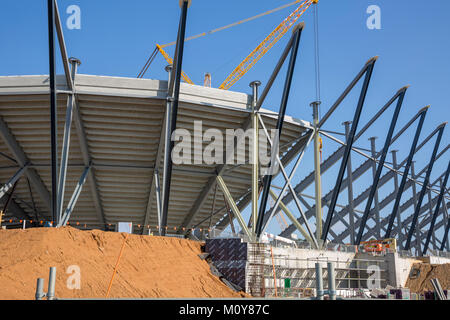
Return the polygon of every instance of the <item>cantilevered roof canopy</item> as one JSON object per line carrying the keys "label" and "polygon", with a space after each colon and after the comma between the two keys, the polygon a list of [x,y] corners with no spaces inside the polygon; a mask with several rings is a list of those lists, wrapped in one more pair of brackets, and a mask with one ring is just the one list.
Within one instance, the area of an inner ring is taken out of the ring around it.
{"label": "cantilevered roof canopy", "polygon": [[[73,116],[64,205],[65,209],[86,167],[92,167],[70,219],[72,224],[78,222],[91,228],[101,228],[122,221],[133,222],[137,229],[147,225],[154,229],[157,224],[157,216],[154,181],[155,166],[161,166],[164,144],[160,142],[163,128],[167,91],[167,81],[84,75],[77,75],[75,85],[77,101]],[[27,170],[18,183],[9,208],[10,216],[44,219],[50,219],[51,166],[50,153],[50,118],[48,76],[38,76],[0,77],[0,184],[4,184],[22,167],[28,165]],[[220,129],[225,135],[225,130],[241,128],[250,114],[251,95],[186,84],[182,84],[177,128],[184,128],[193,133],[194,121],[202,121],[203,131],[212,128]],[[193,214],[191,209],[197,205],[202,192],[210,179],[215,176],[216,165],[174,165],[168,220],[169,231],[180,227],[188,220],[190,227],[197,225],[204,228],[221,220],[227,210],[222,210],[211,219],[207,219],[213,211],[213,198],[216,193],[215,211],[225,206],[220,187],[212,191]],[[311,125],[307,122],[286,117],[280,144],[280,155],[284,163],[289,163],[299,151],[311,133]],[[242,199],[248,192],[251,185],[251,166],[247,164],[239,166],[229,166],[223,177],[235,201]],[[58,147],[60,156],[63,138],[69,92],[64,76],[58,76]],[[261,109],[262,117],[268,129],[275,128],[277,114]],[[7,194],[0,201],[6,202]],[[248,155],[248,140],[246,148]]]}

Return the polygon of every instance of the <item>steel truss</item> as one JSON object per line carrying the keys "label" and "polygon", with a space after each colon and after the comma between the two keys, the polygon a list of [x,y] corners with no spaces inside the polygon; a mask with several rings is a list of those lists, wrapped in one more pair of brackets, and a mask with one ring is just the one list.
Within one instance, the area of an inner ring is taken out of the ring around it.
{"label": "steel truss", "polygon": [[[370,59],[319,123],[318,128],[321,135],[342,145],[333,154],[322,162],[320,166],[321,173],[325,173],[342,159],[335,187],[322,197],[321,205],[328,207],[327,221],[316,221],[316,226],[324,223],[321,241],[340,243],[348,242],[355,244],[374,238],[379,239],[383,237],[397,237],[400,248],[408,250],[414,248],[418,254],[426,253],[430,245],[434,249],[449,250],[448,235],[450,225],[448,215],[448,208],[450,204],[450,195],[446,186],[448,179],[445,171],[431,184],[429,180],[435,161],[445,155],[450,145],[445,146],[439,153],[440,142],[446,123],[440,125],[419,144],[419,139],[429,106],[422,108],[415,116],[394,135],[395,127],[408,86],[400,89],[367,123],[364,127],[357,132],[358,123],[376,57]],[[278,195],[272,190],[271,195],[276,203],[263,215],[259,215],[264,231],[272,217],[283,211],[290,218],[294,216],[287,207],[293,199],[301,215],[279,234],[284,237],[290,237],[292,233],[298,230],[306,240],[313,243],[319,239],[303,228],[316,216],[316,205],[311,205],[303,199],[307,198],[314,199],[314,195],[305,195],[304,191],[316,181],[314,170],[293,189],[288,182]],[[322,130],[323,125],[365,74],[364,80],[354,119],[344,123],[346,141],[342,141],[332,135],[330,131]],[[358,140],[397,99],[397,105],[393,114],[391,125],[382,150],[376,151],[375,137],[371,137],[370,155],[365,153],[363,149],[353,147],[354,142]],[[418,122],[413,138],[409,155],[398,164],[397,150],[392,150],[392,167],[386,161],[390,146],[404,134],[415,122]],[[414,171],[414,156],[437,135],[431,161],[417,174]],[[360,194],[355,196],[353,192],[353,183],[368,171],[372,171],[374,183]],[[379,199],[378,190],[393,180],[395,189],[383,199]],[[368,159],[353,171],[351,153],[357,153]],[[336,199],[347,188],[348,205],[339,205]],[[380,212],[394,203],[393,209],[387,217],[381,217]],[[401,203],[403,194],[412,188],[413,196],[405,202]],[[224,219],[216,225],[216,229],[224,229],[229,223]],[[243,209],[251,200],[244,196],[239,203]],[[440,240],[436,235],[443,231],[444,237]],[[361,205],[365,205],[365,210],[361,211],[357,209]],[[299,204],[299,200],[306,208],[306,212]],[[367,226],[370,221],[374,223],[374,227]],[[288,186],[290,192],[284,194]],[[421,181],[423,173],[426,179]],[[407,212],[413,206],[413,212]]]}

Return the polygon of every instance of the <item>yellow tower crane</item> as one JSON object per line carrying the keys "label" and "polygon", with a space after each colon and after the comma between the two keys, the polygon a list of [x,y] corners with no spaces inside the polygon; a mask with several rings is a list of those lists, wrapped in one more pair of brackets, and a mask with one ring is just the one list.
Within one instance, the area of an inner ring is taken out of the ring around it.
{"label": "yellow tower crane", "polygon": [[[206,32],[187,38],[186,41],[195,39],[218,32],[267,15],[296,4],[300,3],[300,5],[286,18],[238,65],[219,87],[219,89],[227,90],[246,74],[287,32],[305,12],[312,4],[317,4],[319,0],[296,0],[296,1],[246,19]],[[163,45],[156,44],[156,48],[139,74],[137,78],[142,78],[148,69],[156,54],[158,51],[162,55],[169,64],[173,64],[173,59],[163,49],[176,43],[173,42]],[[194,84],[190,78],[182,71],[182,77],[185,82],[190,84]]]}
{"label": "yellow tower crane", "polygon": [[269,50],[277,43],[296,22],[303,14],[316,0],[306,0],[301,3],[301,5],[293,12],[266,37],[232,72],[219,87],[219,89],[227,90],[247,73]]}

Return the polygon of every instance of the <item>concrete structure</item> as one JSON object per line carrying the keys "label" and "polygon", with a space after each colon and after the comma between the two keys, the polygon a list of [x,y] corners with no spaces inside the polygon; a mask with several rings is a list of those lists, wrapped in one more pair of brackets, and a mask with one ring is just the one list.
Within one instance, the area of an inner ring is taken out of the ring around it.
{"label": "concrete structure", "polygon": [[[224,238],[218,239],[206,240],[206,251],[211,254],[212,261],[224,275],[226,279],[232,282],[238,281],[238,285],[244,288],[246,292],[257,297],[306,297],[316,290],[316,262],[322,266],[322,270],[326,270],[328,263],[333,263],[335,270],[335,286],[339,297],[350,297],[365,289],[384,289],[389,286],[396,288],[404,288],[413,265],[423,261],[434,264],[447,263],[450,259],[435,257],[420,258],[408,256],[403,252],[388,252],[381,254],[376,254],[359,251],[363,249],[355,246],[331,246],[326,250],[317,250],[310,248],[308,243],[300,243],[288,244],[274,241],[270,243],[246,243],[238,238]],[[328,290],[328,274],[326,271],[322,273],[324,290]]]}

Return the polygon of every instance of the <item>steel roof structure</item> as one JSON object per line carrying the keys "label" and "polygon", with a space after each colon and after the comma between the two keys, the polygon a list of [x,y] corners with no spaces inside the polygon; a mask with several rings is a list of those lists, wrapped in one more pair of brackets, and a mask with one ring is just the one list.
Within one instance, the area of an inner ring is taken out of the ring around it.
{"label": "steel roof structure", "polygon": [[[164,145],[162,139],[167,92],[167,81],[84,75],[76,75],[75,86],[77,102],[73,112],[64,203],[66,209],[76,187],[86,168],[91,168],[69,221],[86,224],[91,228],[100,228],[122,221],[133,222],[136,228],[151,225],[154,229],[157,224],[154,175],[156,168],[161,166]],[[10,205],[11,213],[19,217],[51,220],[50,203],[51,178],[50,169],[50,131],[48,75],[34,76],[0,77],[0,132],[2,140],[0,144],[0,183],[6,183],[20,168],[26,168],[24,176],[19,182]],[[182,84],[177,128],[184,128],[193,132],[194,121],[202,121],[204,131],[210,128],[220,129],[225,135],[225,129],[240,129],[250,114],[251,95],[186,84]],[[216,177],[215,166],[202,164],[198,165],[175,165],[172,180],[168,224],[169,229],[181,227],[209,179]],[[305,138],[311,134],[311,125],[307,122],[286,117],[284,130],[280,140],[280,157],[284,163],[289,163],[305,143]],[[251,164],[228,167],[223,177],[229,187],[233,197],[237,201],[246,195],[251,185]],[[58,102],[58,154],[61,155],[64,135],[69,94],[64,76],[57,76]],[[189,228],[200,223],[199,228],[206,228],[223,218],[226,210],[207,219],[211,214],[214,192],[211,192],[185,227]],[[268,130],[275,127],[277,114],[260,109]],[[216,195],[216,209],[225,206],[220,188]],[[248,140],[245,147],[248,156],[249,145]],[[202,150],[193,150],[192,157],[197,153]]]}

